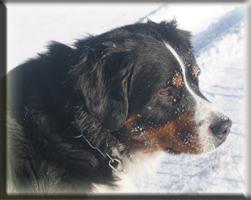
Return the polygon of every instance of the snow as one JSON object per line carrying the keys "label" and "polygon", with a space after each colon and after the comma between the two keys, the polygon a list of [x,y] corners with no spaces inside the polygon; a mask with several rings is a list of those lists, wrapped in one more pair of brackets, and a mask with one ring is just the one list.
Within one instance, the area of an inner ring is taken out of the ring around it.
{"label": "snow", "polygon": [[107,3],[103,4],[99,3],[34,3],[7,3],[8,13],[8,44],[7,55],[8,71],[36,54],[45,51],[49,41],[54,40],[70,45],[78,38],[92,34],[96,35],[120,26],[137,22],[144,22],[148,19],[158,22],[162,20],[169,20],[176,18],[180,28],[191,31],[193,36],[193,42],[196,53],[197,63],[201,70],[200,81],[200,87],[203,94],[212,102],[226,113],[233,121],[232,129],[227,141],[214,152],[203,155],[175,155],[166,154],[156,172],[156,177],[148,177],[134,181],[140,193],[185,194],[189,193],[202,194],[241,194],[245,193],[247,183],[246,152],[247,129],[246,116],[246,92],[247,88],[246,77],[247,72],[245,58],[246,25],[245,14],[246,4],[220,3],[145,3]]}

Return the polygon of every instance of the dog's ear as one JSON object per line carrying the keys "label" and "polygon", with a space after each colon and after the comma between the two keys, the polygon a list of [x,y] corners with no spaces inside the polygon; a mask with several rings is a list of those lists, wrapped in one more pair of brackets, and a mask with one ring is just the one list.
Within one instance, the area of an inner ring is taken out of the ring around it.
{"label": "dog's ear", "polygon": [[128,83],[128,78],[130,74],[132,66],[126,52],[117,51],[113,51],[111,45],[102,43],[102,44],[89,45],[84,47],[84,57],[71,71],[72,76],[75,80],[75,88],[83,95],[86,108],[94,118],[99,121],[104,128],[111,130],[116,130],[123,126],[128,114],[128,99],[127,95]]}
{"label": "dog's ear", "polygon": [[169,27],[170,29],[170,27],[176,29],[177,33],[178,36],[183,39],[183,41],[187,46],[190,51],[193,52],[193,46],[191,42],[191,38],[192,38],[191,32],[184,30],[180,29],[176,26],[178,26],[176,19],[171,20],[173,21],[167,22],[161,22],[165,24],[165,27]]}
{"label": "dog's ear", "polygon": [[194,50],[194,48],[191,42],[191,37],[192,37],[190,32],[188,31],[177,29],[178,31],[179,36],[183,38],[184,42],[187,46],[192,53]]}
{"label": "dog's ear", "polygon": [[[178,36],[180,40],[182,38],[183,41],[187,46],[192,53],[193,51],[193,46],[191,42],[191,38],[192,36],[190,32],[188,31],[179,29],[178,26],[176,19],[174,19],[170,21],[161,21],[160,23],[156,23],[150,20],[148,20],[148,24],[155,28],[153,29],[156,36],[156,38],[169,38],[169,34],[171,39],[172,38],[173,38],[172,34],[174,34]],[[163,36],[165,37],[162,37]]]}

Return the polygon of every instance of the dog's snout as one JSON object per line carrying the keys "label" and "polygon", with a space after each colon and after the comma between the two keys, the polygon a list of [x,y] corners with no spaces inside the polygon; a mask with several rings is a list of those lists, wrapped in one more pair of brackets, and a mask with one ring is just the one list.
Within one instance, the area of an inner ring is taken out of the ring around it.
{"label": "dog's snout", "polygon": [[228,118],[224,118],[226,119],[221,119],[216,121],[215,123],[211,125],[211,129],[213,133],[217,138],[222,139],[226,138],[227,136],[230,132],[231,127],[232,125],[232,121]]}

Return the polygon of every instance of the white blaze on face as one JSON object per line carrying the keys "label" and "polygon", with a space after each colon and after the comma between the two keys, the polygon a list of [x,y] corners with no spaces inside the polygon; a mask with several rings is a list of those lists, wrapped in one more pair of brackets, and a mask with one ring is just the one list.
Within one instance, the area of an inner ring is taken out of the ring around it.
{"label": "white blaze on face", "polygon": [[195,117],[194,122],[195,120],[196,125],[198,125],[198,132],[200,140],[201,145],[202,144],[203,148],[203,152],[208,152],[214,150],[215,148],[214,144],[216,143],[216,138],[213,134],[210,129],[210,126],[215,118],[222,118],[225,116],[222,110],[221,110],[209,102],[197,95],[194,91],[190,86],[189,82],[187,81],[186,74],[187,73],[185,65],[182,59],[174,49],[168,43],[164,42],[164,43],[166,47],[172,54],[178,62],[182,70],[182,72],[184,79],[184,84],[186,88],[192,96],[194,99],[196,103],[195,108]]}

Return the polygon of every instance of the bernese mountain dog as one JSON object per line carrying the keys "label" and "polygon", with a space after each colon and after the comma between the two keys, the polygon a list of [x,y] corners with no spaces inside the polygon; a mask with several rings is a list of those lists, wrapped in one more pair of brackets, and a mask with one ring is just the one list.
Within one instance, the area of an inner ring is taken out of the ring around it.
{"label": "bernese mountain dog", "polygon": [[199,89],[198,77],[200,73],[200,69],[196,62],[191,41],[191,33],[178,29],[176,20],[157,22],[150,21],[121,27],[97,36],[90,36],[76,41],[75,45],[69,46],[54,41],[48,45],[48,51],[20,65],[8,73],[2,81],[7,85],[7,96],[6,115],[7,127],[7,188],[8,194],[89,194],[101,192],[133,191],[128,181],[130,176],[142,170],[143,163],[155,163],[163,153],[178,154],[182,153],[193,154],[199,154],[209,152],[220,146],[227,138],[232,124],[231,120],[219,109],[209,102]]}

